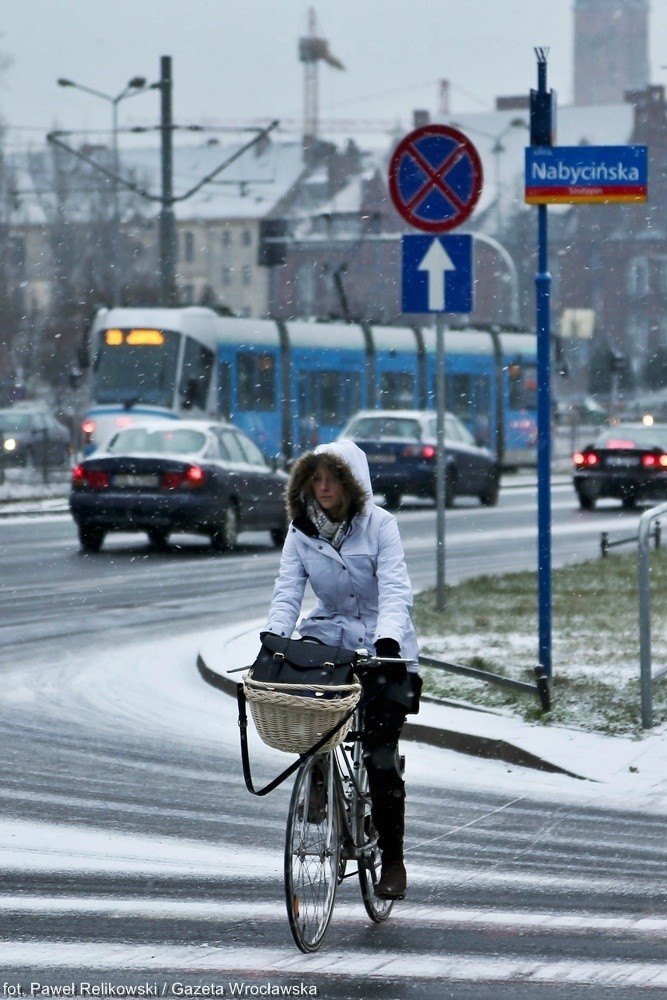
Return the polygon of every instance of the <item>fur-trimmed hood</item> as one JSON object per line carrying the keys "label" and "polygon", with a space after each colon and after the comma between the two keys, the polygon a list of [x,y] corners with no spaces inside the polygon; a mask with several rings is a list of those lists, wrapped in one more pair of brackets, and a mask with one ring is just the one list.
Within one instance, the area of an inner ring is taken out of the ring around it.
{"label": "fur-trimmed hood", "polygon": [[286,490],[286,508],[292,521],[306,514],[306,500],[308,484],[314,473],[318,464],[323,463],[340,479],[351,499],[351,510],[365,515],[372,500],[372,488],[367,458],[364,452],[351,440],[342,440],[328,444],[320,445],[313,451],[304,453],[294,464]]}

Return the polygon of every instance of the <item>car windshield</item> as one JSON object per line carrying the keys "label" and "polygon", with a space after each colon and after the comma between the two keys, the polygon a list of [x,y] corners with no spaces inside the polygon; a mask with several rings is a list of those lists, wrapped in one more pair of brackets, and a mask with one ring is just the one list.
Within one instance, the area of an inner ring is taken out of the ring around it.
{"label": "car windshield", "polygon": [[597,448],[617,449],[648,448],[667,448],[667,426],[626,426],[620,425],[606,429],[600,434],[594,443]]}
{"label": "car windshield", "polygon": [[[446,412],[444,424],[444,434],[446,439],[450,442],[458,441],[470,446],[475,446],[475,439],[466,426],[454,415]],[[425,426],[427,435],[434,440],[437,436],[437,415],[433,415],[428,418]]]}
{"label": "car windshield", "polygon": [[10,432],[19,432],[29,430],[31,426],[31,419],[29,414],[25,413],[4,412],[0,414],[0,430],[5,433]]}
{"label": "car windshield", "polygon": [[106,450],[113,454],[138,453],[157,454],[191,454],[199,452],[206,446],[206,435],[201,431],[190,429],[155,429],[136,427],[119,432],[109,443]]}
{"label": "car windshield", "polygon": [[420,422],[415,419],[390,416],[384,417],[373,417],[361,418],[353,424],[349,430],[349,436],[356,439],[372,439],[376,440],[386,438],[405,438],[415,440],[420,440],[421,436]]}

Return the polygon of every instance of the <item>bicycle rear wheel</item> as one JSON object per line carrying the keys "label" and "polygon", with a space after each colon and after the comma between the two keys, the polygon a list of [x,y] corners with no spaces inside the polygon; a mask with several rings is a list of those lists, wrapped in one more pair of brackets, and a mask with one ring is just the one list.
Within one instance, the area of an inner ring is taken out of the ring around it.
{"label": "bicycle rear wheel", "polygon": [[304,952],[315,952],[322,944],[333,910],[337,885],[341,850],[339,809],[333,787],[332,762],[328,754],[306,760],[297,772],[290,803],[287,824],[284,861],[284,878],[287,913],[290,927],[295,943]]}
{"label": "bicycle rear wheel", "polygon": [[375,895],[375,888],[381,876],[381,853],[377,843],[377,833],[372,821],[370,799],[366,769],[362,767],[358,782],[362,793],[357,800],[357,843],[363,845],[363,851],[358,861],[358,872],[363,903],[367,913],[372,921],[380,923],[388,919],[394,904],[394,900],[385,900]]}

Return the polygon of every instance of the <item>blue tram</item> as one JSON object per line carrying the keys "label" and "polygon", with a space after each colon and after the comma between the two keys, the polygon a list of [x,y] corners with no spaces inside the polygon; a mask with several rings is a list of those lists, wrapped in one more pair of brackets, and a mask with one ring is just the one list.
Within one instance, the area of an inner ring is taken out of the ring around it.
{"label": "blue tram", "polygon": [[[388,327],[370,324],[287,321],[220,316],[206,307],[176,308],[116,308],[99,310],[88,333],[91,360],[90,403],[83,422],[84,450],[89,451],[116,427],[132,421],[135,415],[206,416],[230,420],[252,435],[268,457],[280,454],[289,458],[322,441],[333,440],[352,413],[361,408],[433,408],[436,400],[436,337],[432,327]],[[536,463],[536,338],[531,332],[477,327],[445,331],[446,407],[459,416],[477,438],[496,452],[505,468]]]}

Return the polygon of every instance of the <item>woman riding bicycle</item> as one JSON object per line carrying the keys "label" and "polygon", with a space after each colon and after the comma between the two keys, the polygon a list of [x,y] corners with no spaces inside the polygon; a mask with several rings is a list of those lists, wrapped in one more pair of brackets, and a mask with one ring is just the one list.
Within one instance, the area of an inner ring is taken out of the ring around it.
{"label": "woman riding bicycle", "polygon": [[417,640],[411,619],[412,593],[396,518],[373,502],[367,455],[352,442],[343,440],[305,453],[295,462],[286,491],[287,507],[291,519],[265,630],[289,639],[297,626],[306,585],[309,581],[318,603],[298,624],[299,636],[351,649],[374,648],[377,658],[404,658],[408,664],[386,663],[365,669],[360,678],[363,687],[364,731],[362,738],[372,804],[372,814],[382,858],[382,874],[375,893],[383,899],[403,899],[407,882],[403,856],[405,789],[397,754],[398,742],[406,714],[418,710],[420,687]]}

